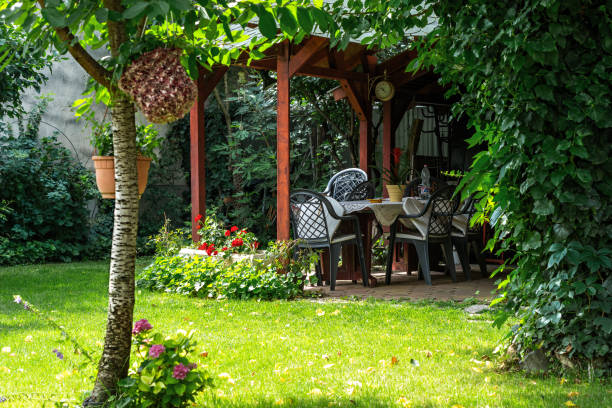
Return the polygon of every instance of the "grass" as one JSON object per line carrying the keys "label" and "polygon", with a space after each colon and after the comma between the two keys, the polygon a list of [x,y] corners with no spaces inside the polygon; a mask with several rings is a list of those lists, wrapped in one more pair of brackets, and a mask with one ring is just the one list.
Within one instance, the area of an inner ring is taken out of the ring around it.
{"label": "grass", "polygon": [[[560,407],[570,401],[581,408],[612,406],[609,383],[541,376],[531,377],[515,372],[501,372],[496,369],[498,362],[492,352],[504,332],[494,328],[485,319],[468,320],[460,305],[361,301],[336,302],[315,300],[271,302],[212,301],[138,290],[135,319],[147,318],[157,330],[167,333],[182,328],[196,328],[200,351],[209,352],[197,362],[215,376],[216,388],[202,393],[198,400],[199,406],[232,407],[261,407],[280,406],[313,407]],[[61,323],[89,349],[99,355],[105,324],[107,300],[107,262],[89,262],[0,268],[0,376],[0,395],[8,399],[0,408],[49,405],[64,398],[76,403],[92,386],[94,367],[77,367],[84,361],[58,333],[12,302],[12,294],[19,294]],[[61,361],[51,352],[56,347],[67,356]],[[488,364],[482,356],[492,358]]]}

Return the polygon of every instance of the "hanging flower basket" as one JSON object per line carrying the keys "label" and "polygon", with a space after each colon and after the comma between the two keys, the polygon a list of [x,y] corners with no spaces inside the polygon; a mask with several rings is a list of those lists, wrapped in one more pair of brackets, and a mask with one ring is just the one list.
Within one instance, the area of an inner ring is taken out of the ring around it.
{"label": "hanging flower basket", "polygon": [[119,83],[119,88],[132,97],[145,117],[152,123],[162,124],[175,121],[183,117],[191,108],[195,102],[197,95],[197,87],[195,83],[189,76],[179,61],[183,50],[159,48],[144,54],[137,59],[124,71]]}

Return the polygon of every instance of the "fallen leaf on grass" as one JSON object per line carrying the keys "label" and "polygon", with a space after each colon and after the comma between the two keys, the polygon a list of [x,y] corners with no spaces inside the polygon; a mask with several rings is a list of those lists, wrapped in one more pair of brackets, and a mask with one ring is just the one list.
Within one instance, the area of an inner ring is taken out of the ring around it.
{"label": "fallen leaf on grass", "polygon": [[319,309],[316,310],[316,315],[320,317],[325,315],[325,311],[323,311],[323,310],[319,308]]}
{"label": "fallen leaf on grass", "polygon": [[464,408],[463,406],[459,404],[456,404],[451,407],[452,408]]}
{"label": "fallen leaf on grass", "polygon": [[393,366],[399,363],[397,362],[399,361],[397,357],[396,356],[392,356],[391,361],[391,366]]}
{"label": "fallen leaf on grass", "polygon": [[206,357],[208,356],[208,352],[206,351],[202,351],[204,352],[200,353],[201,358],[202,357]]}
{"label": "fallen leaf on grass", "polygon": [[7,353],[7,354],[11,352],[11,347],[7,346],[3,347],[2,346],[1,352],[3,353]]}
{"label": "fallen leaf on grass", "polygon": [[578,396],[579,394],[579,392],[573,391],[571,392],[569,392],[568,395],[569,398],[574,398]]}
{"label": "fallen leaf on grass", "polygon": [[567,401],[563,404],[568,407],[576,407],[576,404],[575,404],[570,400]]}
{"label": "fallen leaf on grass", "polygon": [[471,370],[477,373],[482,373],[482,369],[481,369],[478,367],[471,367]]}
{"label": "fallen leaf on grass", "polygon": [[340,314],[341,313],[340,310],[336,310],[330,314],[333,316],[336,316]]}
{"label": "fallen leaf on grass", "polygon": [[33,337],[30,335],[29,335],[24,338],[24,342],[29,343],[33,341]]}
{"label": "fallen leaf on grass", "polygon": [[561,378],[559,382],[560,382],[561,386],[562,385],[568,381],[564,378]]}
{"label": "fallen leaf on grass", "polygon": [[412,406],[412,402],[405,397],[403,396],[401,396],[396,402],[400,407],[405,408],[411,408]]}
{"label": "fallen leaf on grass", "polygon": [[331,364],[328,364],[322,367],[325,369],[328,369],[334,366],[336,364],[332,363],[329,363]]}
{"label": "fallen leaf on grass", "polygon": [[307,394],[310,395],[314,396],[318,396],[322,395],[322,391],[318,388],[314,388]]}
{"label": "fallen leaf on grass", "polygon": [[431,351],[427,350],[424,351],[426,357],[429,358],[433,356],[433,353]]}

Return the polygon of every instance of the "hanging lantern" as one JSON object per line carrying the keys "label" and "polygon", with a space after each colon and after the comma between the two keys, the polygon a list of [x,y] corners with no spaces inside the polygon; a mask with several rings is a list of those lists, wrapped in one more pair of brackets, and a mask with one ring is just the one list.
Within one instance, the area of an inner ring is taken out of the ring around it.
{"label": "hanging lantern", "polygon": [[197,87],[195,83],[188,75],[179,61],[183,50],[159,48],[144,54],[137,59],[124,71],[119,83],[119,88],[132,97],[143,114],[150,122],[160,124],[172,122],[182,118],[191,108],[195,102],[197,95]]}

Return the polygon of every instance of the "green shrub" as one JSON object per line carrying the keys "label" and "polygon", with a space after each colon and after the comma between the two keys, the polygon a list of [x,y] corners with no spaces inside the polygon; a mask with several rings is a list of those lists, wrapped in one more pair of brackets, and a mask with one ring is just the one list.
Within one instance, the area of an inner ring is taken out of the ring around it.
{"label": "green shrub", "polygon": [[48,101],[42,100],[38,106],[27,116],[25,121],[17,122],[18,134],[14,135],[14,128],[0,122],[0,196],[0,200],[5,202],[2,219],[0,219],[0,264],[33,263],[47,261],[69,261],[83,256],[88,248],[88,220],[87,201],[95,196],[93,175],[79,163],[66,148],[57,141],[55,133],[52,137],[38,137],[38,130],[42,114],[47,106]]}
{"label": "green shrub", "polygon": [[291,299],[301,294],[311,265],[315,258],[312,253],[304,254],[291,261],[290,253],[293,249],[293,243],[271,244],[264,259],[244,260],[232,262],[222,257],[208,256],[157,256],[153,263],[139,274],[136,283],[137,287],[207,298],[227,299]]}
{"label": "green shrub", "polygon": [[440,22],[422,54],[461,99],[453,108],[456,115],[467,114],[477,131],[469,141],[471,146],[482,144],[487,148],[477,155],[471,168],[460,183],[470,192],[480,190],[486,192],[480,204],[494,226],[496,240],[502,241],[501,250],[513,249],[517,255],[511,260],[516,266],[500,284],[503,313],[496,321],[499,325],[512,315],[520,322],[509,335],[521,354],[538,347],[598,367],[612,366],[612,183],[612,108],[612,82],[609,77],[612,67],[612,10],[601,2],[569,0],[510,2],[504,4],[491,0],[465,4],[461,2],[437,2],[433,9]]}

